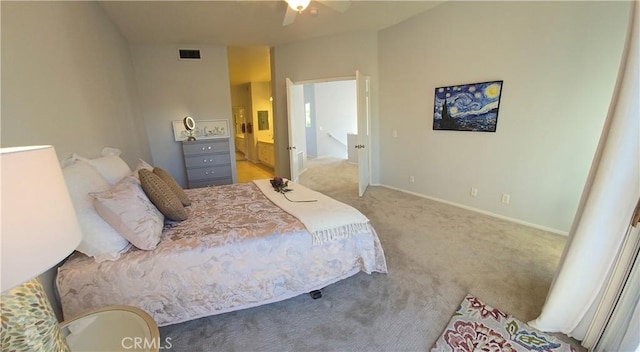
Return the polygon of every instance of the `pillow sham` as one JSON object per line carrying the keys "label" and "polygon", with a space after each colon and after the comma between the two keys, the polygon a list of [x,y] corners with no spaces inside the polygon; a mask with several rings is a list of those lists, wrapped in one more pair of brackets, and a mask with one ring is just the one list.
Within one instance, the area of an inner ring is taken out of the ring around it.
{"label": "pillow sham", "polygon": [[139,180],[139,171],[143,169],[147,170],[152,171],[154,167],[142,159],[138,159],[138,161],[135,169],[132,173],[133,176],[138,180]]}
{"label": "pillow sham", "polygon": [[178,198],[181,202],[183,206],[188,206],[192,203],[189,198],[182,188],[175,180],[170,174],[163,169],[159,167],[154,167],[153,172],[161,178],[169,187]]}
{"label": "pillow sham", "polygon": [[97,262],[117,259],[130,248],[131,244],[112,227],[102,219],[93,206],[93,199],[89,196],[90,192],[105,191],[111,187],[107,181],[100,175],[96,169],[84,161],[78,160],[62,169],[65,180],[83,235],[82,241],[76,249],[88,256],[94,257]]}
{"label": "pillow sham", "polygon": [[186,210],[178,198],[164,181],[158,176],[152,172],[146,169],[141,169],[139,172],[139,177],[142,188],[150,200],[164,216],[171,220],[182,221],[187,219],[188,215]]}
{"label": "pillow sham", "polygon": [[74,157],[79,160],[86,162],[95,168],[99,173],[103,177],[112,185],[114,185],[132,172],[126,162],[117,155],[111,154],[102,157],[91,159],[85,158],[74,153]]}
{"label": "pillow sham", "polygon": [[94,205],[98,214],[123,237],[136,247],[143,250],[151,250],[155,248],[160,240],[162,233],[164,218],[163,214],[155,207],[146,195],[137,180],[132,176],[127,176],[110,189],[106,191],[90,193],[94,200]]}

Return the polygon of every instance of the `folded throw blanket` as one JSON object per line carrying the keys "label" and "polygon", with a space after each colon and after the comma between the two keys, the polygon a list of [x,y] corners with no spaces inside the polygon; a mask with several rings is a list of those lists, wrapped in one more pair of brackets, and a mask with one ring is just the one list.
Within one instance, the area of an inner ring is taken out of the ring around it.
{"label": "folded throw blanket", "polygon": [[337,240],[361,233],[371,232],[369,219],[356,209],[348,205],[289,180],[288,187],[291,191],[285,195],[274,190],[268,179],[253,181],[266,197],[283,210],[299,219],[313,236],[313,245],[319,245],[327,241]]}

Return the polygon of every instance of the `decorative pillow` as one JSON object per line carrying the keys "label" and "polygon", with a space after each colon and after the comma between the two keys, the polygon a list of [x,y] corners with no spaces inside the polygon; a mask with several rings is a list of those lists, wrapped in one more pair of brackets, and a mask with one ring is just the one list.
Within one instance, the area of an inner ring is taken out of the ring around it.
{"label": "decorative pillow", "polygon": [[99,173],[103,177],[111,184],[114,185],[127,176],[131,174],[131,170],[124,160],[117,155],[111,154],[101,157],[93,159],[88,159],[75,154],[72,156],[79,160],[86,162],[95,168]]}
{"label": "decorative pillow", "polygon": [[183,206],[188,206],[192,203],[189,198],[181,187],[170,174],[163,169],[159,167],[154,167],[153,172],[157,175],[166,183],[181,202]]}
{"label": "decorative pillow", "polygon": [[179,221],[187,219],[188,215],[186,210],[178,198],[167,184],[158,176],[152,172],[146,169],[141,169],[139,172],[139,177],[143,190],[154,205],[169,219]]}
{"label": "decorative pillow", "polygon": [[132,245],[99,216],[93,205],[93,199],[89,196],[89,192],[98,192],[107,190],[111,187],[105,179],[99,174],[95,168],[83,161],[77,160],[74,163],[62,169],[66,184],[83,234],[83,238],[77,250],[89,256],[94,257],[96,261],[115,260],[119,258],[121,253],[126,252]]}
{"label": "decorative pillow", "polygon": [[127,176],[108,191],[89,193],[94,199],[94,205],[99,215],[125,238],[138,248],[144,250],[151,250],[155,248],[160,240],[162,233],[164,218],[163,214],[154,206],[144,192],[137,180],[132,176]]}

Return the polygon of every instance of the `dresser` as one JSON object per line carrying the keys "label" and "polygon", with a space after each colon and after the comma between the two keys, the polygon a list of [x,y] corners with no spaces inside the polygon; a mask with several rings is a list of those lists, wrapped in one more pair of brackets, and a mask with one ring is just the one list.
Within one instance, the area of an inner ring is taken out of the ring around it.
{"label": "dresser", "polygon": [[182,145],[185,167],[187,176],[188,188],[195,188],[233,183],[229,138],[220,138],[214,139],[191,141],[183,141]]}

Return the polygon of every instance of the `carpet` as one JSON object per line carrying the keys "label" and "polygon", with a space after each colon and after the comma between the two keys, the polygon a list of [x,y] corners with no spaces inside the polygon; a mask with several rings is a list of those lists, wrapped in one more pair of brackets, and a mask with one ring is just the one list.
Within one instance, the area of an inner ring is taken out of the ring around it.
{"label": "carpet", "polygon": [[433,352],[456,351],[481,351],[485,352],[496,351],[504,352],[527,351],[577,351],[574,347],[553,337],[535,329],[505,313],[484,303],[479,299],[471,295],[467,295],[462,302],[450,321],[445,330],[431,350]]}
{"label": "carpet", "polygon": [[[322,299],[314,300],[306,294],[283,301],[243,310],[217,315],[160,328],[162,341],[170,337],[173,348],[169,352],[206,352],[215,351],[262,352],[303,351],[326,352],[406,352],[429,351],[466,295],[470,293],[526,322],[537,317],[542,308],[567,239],[561,236],[383,187],[370,186],[364,197],[358,197],[357,166],[342,160],[318,159],[308,163],[299,183],[355,207],[370,219],[382,242],[389,270],[388,274],[372,274],[360,273],[324,288]],[[586,352],[576,341],[560,334],[553,334],[556,338],[574,343],[580,352]]]}

